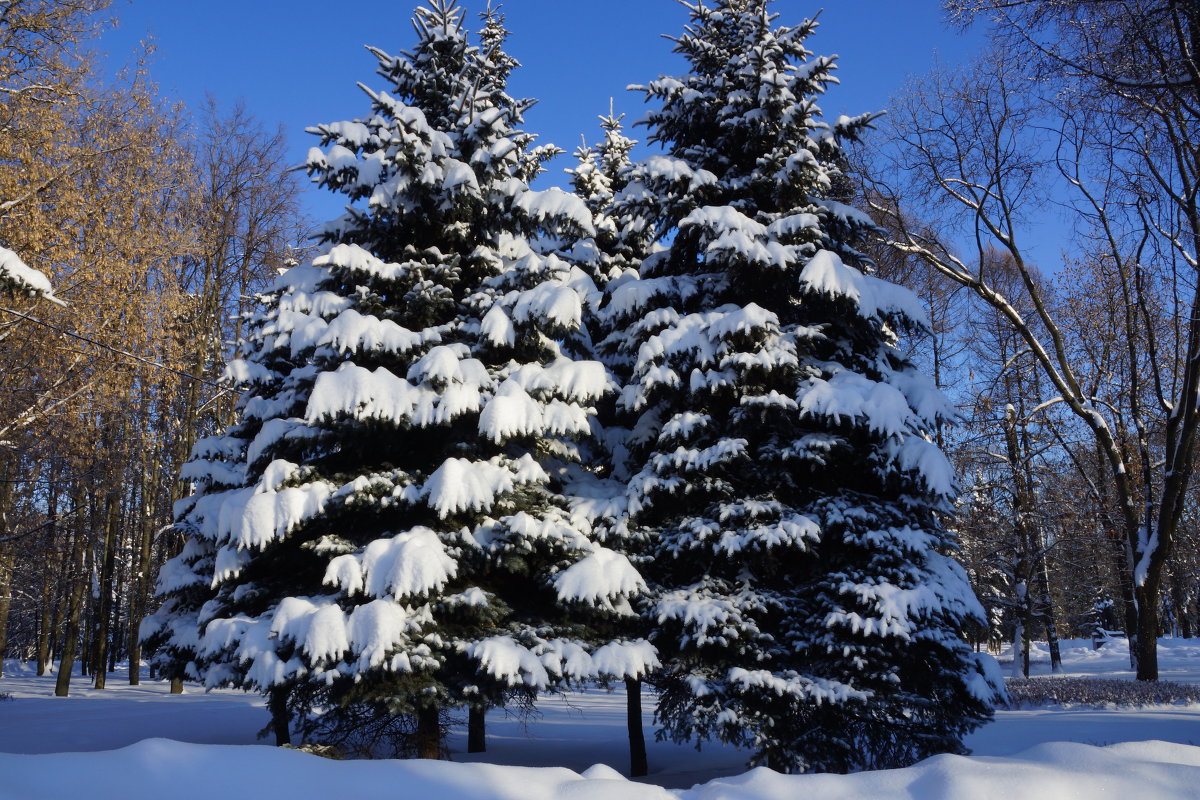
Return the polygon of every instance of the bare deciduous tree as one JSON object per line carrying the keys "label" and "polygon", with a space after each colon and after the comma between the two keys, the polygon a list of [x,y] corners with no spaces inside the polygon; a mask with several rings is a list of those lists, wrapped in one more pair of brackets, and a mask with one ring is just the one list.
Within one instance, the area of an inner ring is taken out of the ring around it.
{"label": "bare deciduous tree", "polygon": [[[1061,404],[1091,438],[1106,467],[1105,484],[1091,489],[1119,515],[1136,629],[1132,646],[1139,679],[1157,679],[1156,645],[1161,580],[1178,528],[1193,467],[1200,392],[1200,261],[1199,157],[1195,105],[1195,66],[1190,53],[1191,17],[1171,3],[1167,20],[1105,17],[1108,28],[1100,34],[1092,16],[1084,26],[1076,15],[1107,4],[1058,2],[1005,4],[1009,50],[995,52],[961,74],[938,73],[911,86],[894,111],[890,130],[900,146],[876,159],[876,211],[892,220],[893,245],[963,286],[1003,316],[1022,339],[1054,391],[1042,405]],[[1029,249],[1034,217],[1057,205],[1073,216],[1075,232],[1062,250],[1101,259],[1108,265],[1113,295],[1118,304],[1123,382],[1097,381],[1069,326],[1075,322],[1039,285]],[[1023,279],[1016,295],[997,286],[980,266],[989,247],[1003,251]],[[1154,72],[1132,71],[1105,58],[1136,39],[1141,59],[1158,59]],[[1038,43],[1030,27],[1055,19],[1076,33],[1056,40],[1057,51]],[[1053,62],[1067,69],[1020,72],[1012,56],[1014,42],[1023,42],[1035,66]],[[1175,325],[1165,332],[1158,324],[1165,316],[1151,309],[1166,302]],[[932,224],[938,235],[906,223],[911,213]],[[1059,18],[1043,15],[1043,7],[1071,8]]]}

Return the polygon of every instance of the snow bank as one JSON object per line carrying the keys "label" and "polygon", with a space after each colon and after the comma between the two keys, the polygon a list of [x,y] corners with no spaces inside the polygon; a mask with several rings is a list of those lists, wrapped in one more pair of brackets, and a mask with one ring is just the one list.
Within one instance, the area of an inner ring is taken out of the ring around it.
{"label": "snow bank", "polygon": [[1010,800],[1014,798],[1090,799],[1101,796],[1161,800],[1192,798],[1200,778],[1200,747],[1160,742],[1125,743],[1103,747],[1065,743],[1044,744],[1011,758],[934,757],[910,768],[848,775],[784,776],[761,768],[736,777],[720,779],[682,791],[629,782],[609,767],[597,766],[580,773],[563,768],[531,768],[430,761],[333,761],[298,752],[262,746],[194,745],[152,738],[113,752],[30,755],[0,755],[0,797],[42,800],[76,796],[115,797],[131,800],[292,797],[298,798],[334,797],[346,794],[363,797],[428,797],[443,800],[704,800],[850,800],[861,797],[876,800]]}
{"label": "snow bank", "polygon": [[1052,798],[1056,800],[1092,800],[1097,797],[1136,798],[1140,800],[1163,800],[1195,797],[1195,781],[1200,780],[1200,748],[1156,741],[1120,744],[1103,747],[1063,742],[1040,745],[1011,758],[936,756],[907,769],[866,772],[847,776],[831,775],[785,776],[760,768],[734,778],[719,779],[676,795],[685,800],[788,800],[801,797],[811,800],[964,800],[1010,800],[1014,798]]}

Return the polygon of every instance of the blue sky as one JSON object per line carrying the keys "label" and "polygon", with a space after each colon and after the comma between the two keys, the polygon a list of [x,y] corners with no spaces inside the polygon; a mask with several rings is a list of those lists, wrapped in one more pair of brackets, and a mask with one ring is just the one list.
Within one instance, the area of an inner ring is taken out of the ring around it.
{"label": "blue sky", "polygon": [[[312,142],[303,129],[309,125],[361,116],[369,107],[356,82],[380,87],[366,43],[393,53],[409,46],[415,37],[409,21],[417,0],[344,0],[337,4],[305,0],[120,0],[114,5],[121,26],[103,37],[99,45],[119,64],[139,40],[151,36],[158,45],[152,71],[161,88],[196,109],[209,91],[225,106],[239,98],[268,126],[282,124],[288,136],[291,161],[299,163]],[[596,139],[596,116],[607,111],[610,97],[632,123],[645,111],[640,94],[625,91],[626,85],[680,72],[681,63],[662,34],[678,34],[687,20],[687,9],[672,0],[508,0],[502,5],[512,36],[507,50],[524,64],[512,77],[512,94],[540,99],[528,116],[526,128],[569,152],[552,163],[543,184],[562,184],[581,133]],[[900,89],[907,75],[927,72],[938,58],[949,65],[966,60],[979,45],[979,34],[961,34],[947,27],[939,0],[826,0],[819,31],[809,40],[810,50],[839,56],[841,86],[832,90],[821,103],[827,115],[886,109],[888,97]],[[795,23],[820,11],[817,1],[777,0],[772,4],[782,23]],[[315,190],[307,193],[305,206],[318,221],[337,214],[337,199]],[[486,0],[463,0],[473,26]]]}

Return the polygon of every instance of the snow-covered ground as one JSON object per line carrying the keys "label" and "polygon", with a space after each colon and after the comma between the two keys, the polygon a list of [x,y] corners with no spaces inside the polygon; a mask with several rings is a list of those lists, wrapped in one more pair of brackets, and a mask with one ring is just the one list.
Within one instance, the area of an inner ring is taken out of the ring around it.
{"label": "snow-covered ground", "polygon": [[[1098,650],[1094,650],[1089,640],[1063,640],[1060,645],[1063,658],[1062,676],[1098,676],[1109,678],[1134,679],[1134,673],[1130,666],[1128,645],[1125,639],[1114,639]],[[1159,639],[1160,678],[1165,681],[1200,684],[1200,639]],[[1031,676],[1047,676],[1051,674],[1049,651],[1045,642],[1032,642],[1031,647]],[[1006,650],[999,657],[1006,675],[1011,657]]]}
{"label": "snow-covered ground", "polygon": [[[182,696],[171,696],[161,681],[128,687],[123,671],[110,676],[107,690],[93,691],[85,679],[75,679],[70,698],[53,697],[53,677],[38,677],[25,665],[9,661],[0,688],[14,697],[0,706],[0,797],[24,800],[86,796],[95,799],[328,797],[337,795],[472,798],[636,800],[646,798],[771,800],[784,797],[931,800],[935,798],[1054,798],[1135,797],[1150,800],[1200,797],[1200,708],[1194,704],[1133,709],[1051,708],[998,712],[996,721],[968,738],[972,757],[941,756],[907,769],[846,776],[779,776],[762,769],[743,774],[744,755],[729,747],[708,745],[702,749],[650,741],[651,785],[632,784],[619,776],[627,763],[623,693],[594,690],[541,700],[538,716],[522,721],[494,711],[489,717],[489,752],[467,756],[462,734],[449,741],[454,763],[380,761],[336,762],[264,746],[216,747],[212,745],[253,745],[268,716],[259,697],[238,692],[190,690]],[[1088,642],[1064,642],[1064,674],[1132,678],[1123,641],[1093,652]],[[1200,641],[1162,641],[1161,668],[1164,679],[1200,684]],[[1034,673],[1049,673],[1048,655],[1035,651]]]}

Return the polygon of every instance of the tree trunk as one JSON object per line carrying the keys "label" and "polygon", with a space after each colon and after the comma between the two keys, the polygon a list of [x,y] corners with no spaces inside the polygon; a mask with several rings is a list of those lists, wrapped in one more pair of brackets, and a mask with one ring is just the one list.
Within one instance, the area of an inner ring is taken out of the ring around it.
{"label": "tree trunk", "polygon": [[[1010,402],[1005,409],[1004,429],[1008,462],[1011,473],[1014,532],[1019,550],[1014,568],[1017,582],[1015,588],[1019,617],[1014,635],[1012,676],[1029,676],[1029,640],[1032,634],[1032,622],[1034,618],[1034,602],[1032,588],[1038,556],[1037,541],[1032,518],[1035,504],[1032,479],[1029,473],[1027,456],[1028,448],[1022,449],[1018,429],[1019,422],[1015,407]],[[1008,387],[1010,397],[1017,393]],[[1021,433],[1026,432],[1021,422]]]}
{"label": "tree trunk", "polygon": [[1048,647],[1050,654],[1052,672],[1056,673],[1062,670],[1061,648],[1056,626],[1056,617],[1050,590],[1050,584],[1047,549],[1044,542],[1045,538],[1040,529],[1038,533],[1039,543],[1039,551],[1041,555],[1038,579],[1040,599],[1039,615],[1045,628]]}
{"label": "tree trunk", "polygon": [[[1122,624],[1128,642],[1132,645],[1136,638],[1137,624],[1137,606],[1133,590],[1132,575],[1126,541],[1111,525],[1111,521],[1104,521],[1106,539],[1109,543],[1115,570],[1121,590]],[[1100,480],[1098,486],[1102,510],[1109,508],[1110,500],[1107,481]],[[1102,447],[1097,442],[1096,453],[1098,473],[1103,474],[1106,461]],[[1130,650],[1131,669],[1137,669],[1137,657],[1131,645]]]}
{"label": "tree trunk", "polygon": [[[8,621],[11,605],[13,568],[15,555],[15,548],[12,543],[0,541],[0,676],[3,676],[3,660],[6,654]],[[0,462],[0,537],[6,537],[11,534],[9,522],[13,495],[13,456],[7,453]]]}
{"label": "tree trunk", "polygon": [[42,566],[37,638],[37,674],[44,677],[51,658],[52,621],[56,601],[54,589],[56,583],[53,579],[56,563],[58,498],[58,471],[51,469],[50,486],[47,508],[49,520]]}
{"label": "tree trunk", "polygon": [[68,548],[68,552],[58,557],[58,563],[54,592],[52,614],[48,630],[48,642],[47,665],[52,666],[55,659],[58,658],[63,648],[63,641],[64,621],[67,617],[70,592],[70,570],[73,564],[70,558],[69,540],[65,543]]}
{"label": "tree trunk", "polygon": [[[1138,620],[1137,603],[1134,592],[1128,556],[1125,544],[1119,537],[1114,536],[1112,540],[1112,552],[1121,589],[1122,624],[1128,642],[1132,645],[1137,638]],[[1137,654],[1131,645],[1130,650],[1130,663],[1131,669],[1137,669]]]}
{"label": "tree trunk", "polygon": [[140,669],[142,657],[142,650],[140,636],[140,627],[146,612],[147,597],[149,590],[149,575],[151,568],[151,558],[153,535],[152,521],[148,518],[141,521],[139,536],[140,540],[137,558],[137,569],[130,582],[129,645],[129,685],[138,685],[140,681]]}
{"label": "tree trunk", "polygon": [[1043,623],[1046,629],[1048,648],[1050,652],[1051,666],[1052,672],[1057,673],[1062,671],[1062,662],[1060,641],[1057,633],[1055,617],[1052,609],[1043,615]]}
{"label": "tree trunk", "polygon": [[170,694],[182,694],[184,689],[183,681],[182,678],[175,677],[170,680]]}
{"label": "tree trunk", "polygon": [[642,777],[648,775],[648,761],[642,720],[641,687],[642,683],[640,679],[625,677],[625,683],[627,694],[627,725],[630,759],[630,778]]}
{"label": "tree trunk", "polygon": [[114,564],[120,518],[120,507],[116,488],[110,488],[105,497],[105,531],[103,547],[103,557],[98,590],[97,617],[95,624],[95,658],[93,667],[95,678],[94,689],[105,689],[108,668],[109,644],[112,610]]}
{"label": "tree trunk", "polygon": [[[11,608],[12,592],[12,581],[14,569],[15,547],[10,543],[0,543],[0,676],[3,676],[3,660],[7,652],[8,622]],[[3,526],[6,531],[7,526]]]}
{"label": "tree trunk", "polygon": [[1138,612],[1137,638],[1135,642],[1131,642],[1131,651],[1136,650],[1136,676],[1138,680],[1153,681],[1158,679],[1157,639],[1159,618],[1157,581],[1147,580],[1143,586],[1137,588]]}
{"label": "tree trunk", "polygon": [[53,602],[52,584],[50,578],[52,567],[50,555],[50,544],[47,548],[48,553],[43,565],[41,589],[39,599],[39,605],[36,652],[36,667],[38,676],[45,676],[50,655],[50,625]]}
{"label": "tree trunk", "polygon": [[[1022,604],[1018,609],[1018,613],[1015,621],[1012,648],[1012,654],[1013,660],[1010,669],[1009,677],[1013,678],[1028,677],[1027,665],[1023,665],[1023,654],[1025,650],[1025,639],[1026,635],[1025,626],[1026,615]],[[1019,584],[1017,588],[1018,600],[1022,601],[1021,594],[1023,586]]]}
{"label": "tree trunk", "polygon": [[1031,639],[1032,637],[1030,633],[1032,629],[1031,621],[1033,617],[1032,608],[1027,615],[1025,628],[1026,632],[1023,643],[1021,658],[1023,675],[1026,679],[1030,676],[1031,658],[1030,659]]}
{"label": "tree trunk", "polygon": [[1175,608],[1175,615],[1179,629],[1180,638],[1187,639],[1192,638],[1191,620],[1188,607],[1187,596],[1181,579],[1176,574],[1172,574],[1171,581],[1171,591],[1172,601]]}
{"label": "tree trunk", "polygon": [[88,513],[86,518],[84,562],[83,572],[79,579],[81,584],[86,589],[81,612],[80,633],[81,637],[80,664],[82,677],[92,676],[95,662],[95,628],[99,598],[96,590],[97,586],[96,555],[95,549],[96,511],[97,506],[94,492],[88,491],[86,495]]}
{"label": "tree trunk", "polygon": [[83,511],[83,494],[81,490],[76,496],[77,524],[72,549],[72,581],[68,604],[67,623],[63,641],[62,653],[57,677],[55,695],[61,697],[68,696],[80,627],[85,588],[89,582],[90,576],[86,571],[84,554],[87,549],[86,523]]}
{"label": "tree trunk", "polygon": [[468,710],[468,740],[467,749],[468,753],[481,753],[486,752],[486,706],[482,704],[470,704]]}
{"label": "tree trunk", "polygon": [[268,692],[268,707],[271,717],[271,725],[275,738],[276,746],[291,745],[290,726],[290,713],[287,707],[289,692],[285,687],[273,687]]}
{"label": "tree trunk", "polygon": [[416,730],[415,734],[417,757],[436,760],[441,758],[441,730],[439,709],[436,705],[422,706],[416,713]]}
{"label": "tree trunk", "polygon": [[108,646],[107,670],[111,673],[116,671],[118,661],[122,655],[126,655],[122,651],[121,645],[125,638],[125,631],[122,616],[124,610],[122,606],[122,582],[118,579],[114,585],[113,603],[110,615],[112,630]]}

